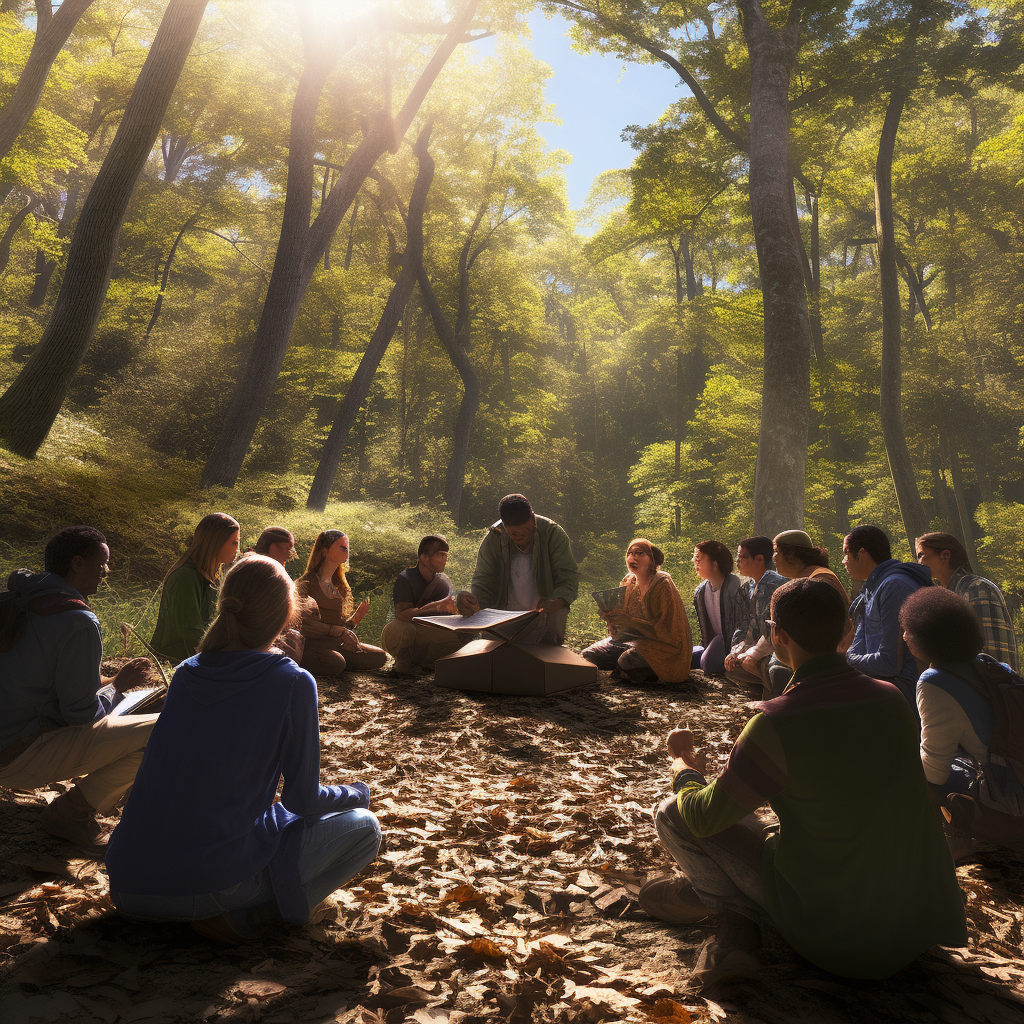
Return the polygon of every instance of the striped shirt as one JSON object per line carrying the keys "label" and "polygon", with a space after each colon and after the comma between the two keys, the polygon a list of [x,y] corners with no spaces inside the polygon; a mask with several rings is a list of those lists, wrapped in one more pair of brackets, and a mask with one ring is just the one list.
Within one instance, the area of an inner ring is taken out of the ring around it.
{"label": "striped shirt", "polygon": [[997,661],[1007,664],[1016,671],[1019,671],[1017,644],[1011,618],[1001,591],[992,581],[961,569],[955,571],[950,578],[948,588],[967,600],[977,615],[980,622],[984,641],[984,651]]}

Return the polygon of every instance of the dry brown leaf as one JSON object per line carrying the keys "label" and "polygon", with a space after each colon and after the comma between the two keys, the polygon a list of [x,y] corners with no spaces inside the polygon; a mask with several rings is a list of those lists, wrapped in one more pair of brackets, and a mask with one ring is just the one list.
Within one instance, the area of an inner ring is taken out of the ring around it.
{"label": "dry brown leaf", "polygon": [[287,986],[277,982],[267,980],[251,979],[238,982],[237,989],[242,996],[260,999],[269,999],[286,992]]}
{"label": "dry brown leaf", "polygon": [[679,1024],[691,1024],[692,1017],[688,1010],[681,1004],[669,998],[658,999],[652,1006],[642,1006],[643,1012],[651,1019],[658,1022],[679,1022]]}

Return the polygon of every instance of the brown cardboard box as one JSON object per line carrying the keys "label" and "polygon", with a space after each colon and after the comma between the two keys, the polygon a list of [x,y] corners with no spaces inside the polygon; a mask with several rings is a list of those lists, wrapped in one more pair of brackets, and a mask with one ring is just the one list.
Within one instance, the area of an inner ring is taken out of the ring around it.
{"label": "brown cardboard box", "polygon": [[597,681],[597,668],[565,647],[518,644],[506,640],[478,639],[471,642],[455,653],[439,659],[435,665],[435,682],[443,687],[488,692],[543,696]]}

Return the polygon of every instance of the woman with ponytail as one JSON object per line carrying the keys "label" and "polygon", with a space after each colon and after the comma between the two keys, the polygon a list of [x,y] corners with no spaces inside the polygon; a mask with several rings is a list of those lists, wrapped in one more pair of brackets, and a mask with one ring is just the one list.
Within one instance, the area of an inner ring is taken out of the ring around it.
{"label": "woman with ponytail", "polygon": [[601,669],[611,669],[614,675],[636,682],[654,681],[681,682],[689,678],[692,653],[692,637],[684,605],[671,575],[660,568],[664,562],[664,553],[645,538],[637,538],[628,545],[625,561],[628,572],[620,585],[626,588],[623,605],[600,615],[608,624],[609,638],[586,648],[581,655]]}
{"label": "woman with ponytail", "polygon": [[[281,564],[268,557],[248,554],[225,575],[215,619],[199,646],[201,651],[178,666],[120,822],[110,842],[107,863],[112,901],[120,914],[140,921],[188,921],[202,936],[231,943],[251,940],[273,922],[307,923],[313,908],[376,857],[381,829],[369,808],[369,791],[364,783],[321,786],[317,688],[313,678],[272,645],[297,612],[294,586]],[[274,799],[281,776],[285,780],[279,802]]]}

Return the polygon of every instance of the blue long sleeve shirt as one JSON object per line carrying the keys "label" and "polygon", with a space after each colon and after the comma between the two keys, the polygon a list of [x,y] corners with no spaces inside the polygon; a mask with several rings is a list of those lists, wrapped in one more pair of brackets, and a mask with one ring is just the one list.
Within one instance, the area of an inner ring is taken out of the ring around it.
{"label": "blue long sleeve shirt", "polygon": [[899,625],[899,610],[908,596],[921,587],[931,585],[931,571],[925,566],[890,559],[877,565],[865,581],[861,592],[851,605],[850,616],[857,626],[847,656],[850,665],[867,676],[886,679],[902,678],[910,682],[916,681],[919,673],[915,660],[904,646],[901,666],[900,651],[902,632]]}
{"label": "blue long sleeve shirt", "polygon": [[[283,654],[251,651],[199,653],[176,669],[164,708],[150,737],[131,795],[109,844],[107,867],[112,889],[125,894],[183,896],[218,892],[270,868],[275,897],[284,920],[303,924],[309,912],[297,867],[304,818],[370,805],[366,784],[321,786],[317,691],[314,678]],[[279,777],[285,777],[280,802],[274,802]]]}

